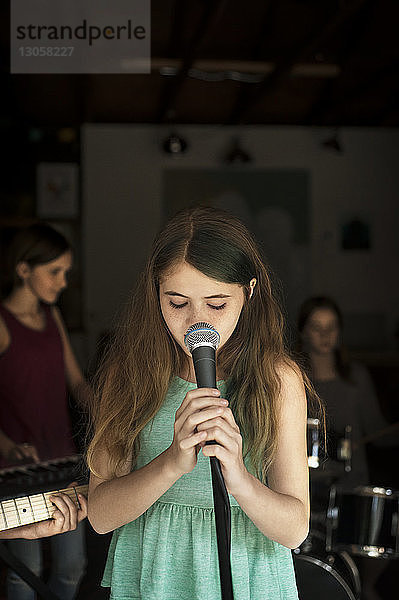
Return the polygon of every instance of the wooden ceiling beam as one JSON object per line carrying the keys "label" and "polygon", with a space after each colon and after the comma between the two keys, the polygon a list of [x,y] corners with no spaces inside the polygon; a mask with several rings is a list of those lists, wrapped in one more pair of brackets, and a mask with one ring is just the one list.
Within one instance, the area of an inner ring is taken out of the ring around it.
{"label": "wooden ceiling beam", "polygon": [[[266,7],[260,29],[257,37],[255,37],[255,42],[252,49],[252,58],[257,60],[265,46],[265,42],[268,38],[272,29],[272,26],[275,21],[276,15],[278,8],[278,2],[269,1]],[[248,91],[247,86],[242,83],[238,90],[237,96],[235,102],[235,108],[244,106],[248,100]],[[265,79],[275,71],[277,65],[273,64],[272,68],[269,72],[265,71],[264,76]]]}
{"label": "wooden ceiling beam", "polygon": [[274,21],[278,6],[278,2],[270,0],[264,4],[266,4],[263,16],[259,30],[258,35],[254,37],[254,42],[251,54],[252,60],[257,60],[261,55],[265,44],[265,40],[267,40],[272,29],[272,25]]}
{"label": "wooden ceiling beam", "polygon": [[[212,73],[235,72],[241,74],[252,74],[267,75],[273,72],[276,68],[276,63],[269,61],[237,60],[216,59],[199,59],[194,60],[190,68],[207,73]],[[294,77],[327,78],[337,77],[340,72],[339,66],[335,64],[323,63],[304,63],[293,64],[290,75]],[[151,58],[151,69],[153,73],[158,71],[163,75],[167,75],[171,77],[175,77],[180,69],[181,61],[177,59],[157,58]]]}
{"label": "wooden ceiling beam", "polygon": [[[313,104],[306,117],[305,122],[310,125],[318,124],[322,120],[324,115],[332,109],[337,110],[337,95],[335,91],[338,87],[340,82],[346,78],[351,69],[350,63],[359,47],[359,42],[370,26],[371,10],[374,4],[374,0],[365,0],[357,13],[355,22],[351,28],[351,35],[347,37],[346,42],[342,47],[337,62],[340,69],[340,75],[332,82],[327,80],[320,93],[319,96]],[[339,104],[343,104],[348,99],[346,93],[342,103]]]}
{"label": "wooden ceiling beam", "polygon": [[[397,77],[399,67],[397,61],[395,61],[388,65],[384,65],[384,67],[373,72],[369,73],[369,77],[360,84],[356,85],[346,92],[331,100],[329,106],[337,113],[346,106],[357,100],[361,101],[362,98],[367,98],[372,91],[381,87],[388,79]],[[328,105],[326,101],[324,109],[319,111],[317,121],[315,117],[315,113],[309,113],[313,117],[312,121],[305,121],[304,124],[307,125],[324,124],[326,119]],[[381,114],[385,113],[385,109],[381,109]]]}
{"label": "wooden ceiling beam", "polygon": [[342,3],[340,8],[334,17],[329,19],[322,24],[318,24],[315,32],[307,37],[307,39],[298,44],[285,56],[277,63],[275,70],[264,78],[263,82],[258,85],[256,89],[246,89],[245,93],[243,97],[239,94],[238,100],[229,118],[225,123],[230,124],[245,123],[245,117],[253,106],[260,101],[263,96],[275,89],[279,82],[290,74],[294,64],[302,62],[317,51],[356,11],[360,9],[363,4],[366,0],[353,0],[349,2]]}
{"label": "wooden ceiling beam", "polygon": [[190,45],[184,55],[178,72],[174,79],[165,82],[165,85],[161,94],[160,103],[160,108],[158,114],[157,121],[162,122],[167,118],[172,106],[175,101],[181,86],[186,78],[187,74],[193,63],[201,43],[206,35],[219,19],[229,0],[206,0],[204,8],[199,24],[190,41]]}
{"label": "wooden ceiling beam", "polygon": [[186,16],[188,13],[189,3],[185,0],[176,0],[173,12],[173,22],[169,38],[168,49],[167,47],[166,56],[176,58],[182,53],[182,33],[184,30],[184,24]]}

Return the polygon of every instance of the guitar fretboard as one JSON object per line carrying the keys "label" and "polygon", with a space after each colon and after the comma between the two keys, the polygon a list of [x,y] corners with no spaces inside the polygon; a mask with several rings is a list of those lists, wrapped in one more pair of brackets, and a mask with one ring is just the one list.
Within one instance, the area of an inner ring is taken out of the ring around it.
{"label": "guitar fretboard", "polygon": [[73,487],[11,499],[0,502],[0,531],[9,529],[20,526],[51,519],[56,508],[49,499],[53,494],[60,492],[65,494],[79,507],[80,505],[77,493],[87,495],[87,485]]}

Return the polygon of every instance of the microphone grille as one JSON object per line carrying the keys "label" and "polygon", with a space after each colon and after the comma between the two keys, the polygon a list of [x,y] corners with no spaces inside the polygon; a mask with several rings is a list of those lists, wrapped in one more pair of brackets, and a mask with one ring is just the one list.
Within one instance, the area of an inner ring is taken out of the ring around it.
{"label": "microphone grille", "polygon": [[212,346],[216,350],[220,341],[220,335],[214,327],[208,323],[204,322],[198,322],[189,327],[184,337],[184,342],[190,353],[198,346],[205,345]]}

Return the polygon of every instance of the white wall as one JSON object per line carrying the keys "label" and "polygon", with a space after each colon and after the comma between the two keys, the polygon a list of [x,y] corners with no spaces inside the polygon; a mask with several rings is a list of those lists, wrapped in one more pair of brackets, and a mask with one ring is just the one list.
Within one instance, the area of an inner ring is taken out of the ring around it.
{"label": "white wall", "polygon": [[[331,130],[315,128],[267,127],[178,126],[178,132],[188,140],[189,148],[185,155],[176,157],[163,153],[160,148],[162,140],[171,132],[167,126],[100,125],[88,124],[83,127],[82,135],[84,267],[86,323],[89,335],[89,354],[93,354],[96,340],[101,332],[110,327],[112,316],[125,299],[144,260],[161,220],[162,192],[162,173],[164,168],[221,168],[221,158],[226,152],[232,137],[239,134],[243,146],[255,159],[247,169],[299,168],[308,169],[311,176],[312,229],[311,252],[311,293],[333,294],[347,314],[379,313],[385,317],[383,337],[389,350],[395,347],[394,329],[399,319],[399,255],[398,230],[399,221],[398,130],[370,129],[340,129],[340,140],[345,151],[339,155],[321,147],[321,142],[331,135]],[[372,223],[372,251],[345,251],[340,250],[339,233],[343,217],[363,216]]]}

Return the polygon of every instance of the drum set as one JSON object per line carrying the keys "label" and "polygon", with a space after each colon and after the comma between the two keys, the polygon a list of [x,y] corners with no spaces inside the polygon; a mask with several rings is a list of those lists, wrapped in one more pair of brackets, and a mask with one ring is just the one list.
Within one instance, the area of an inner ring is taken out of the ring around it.
{"label": "drum set", "polygon": [[[296,573],[299,600],[345,600],[359,600],[361,593],[361,581],[354,557],[367,557],[377,559],[399,558],[399,492],[384,487],[370,486],[362,486],[351,489],[344,489],[332,482],[321,495],[317,486],[312,490],[312,477],[321,467],[320,422],[316,419],[308,419],[307,428],[308,452],[308,461],[311,477],[311,516],[310,533],[301,546],[293,551],[294,566]],[[346,427],[344,434],[337,445],[334,458],[344,471],[351,471],[351,453],[350,426]]]}

